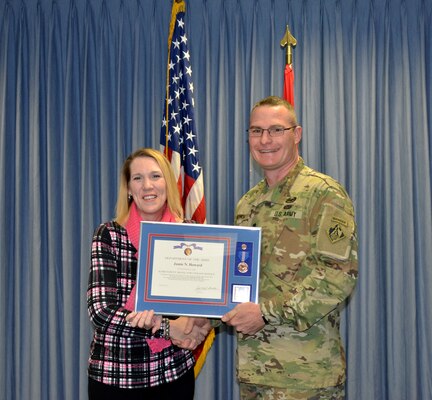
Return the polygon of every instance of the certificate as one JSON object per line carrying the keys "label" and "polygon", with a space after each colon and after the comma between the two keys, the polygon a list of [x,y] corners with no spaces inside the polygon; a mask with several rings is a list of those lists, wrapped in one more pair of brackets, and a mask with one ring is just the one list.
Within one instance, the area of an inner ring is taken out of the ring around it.
{"label": "certificate", "polygon": [[148,222],[143,220],[141,227],[137,279],[136,311],[153,309],[157,314],[170,315],[201,316],[219,318],[238,304],[244,302],[258,302],[259,271],[260,261],[261,228],[223,225],[208,225],[180,223]]}

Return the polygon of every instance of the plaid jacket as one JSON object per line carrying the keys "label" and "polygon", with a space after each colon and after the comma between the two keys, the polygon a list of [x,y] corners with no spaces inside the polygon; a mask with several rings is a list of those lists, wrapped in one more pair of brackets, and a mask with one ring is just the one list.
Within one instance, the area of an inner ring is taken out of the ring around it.
{"label": "plaid jacket", "polygon": [[[91,345],[88,369],[88,374],[90,378],[103,383],[123,388],[137,388],[155,386],[176,380],[194,366],[194,360],[192,353],[172,345],[158,353],[152,355],[145,339],[150,338],[151,332],[146,330],[132,327],[125,319],[128,311],[123,308],[136,281],[137,261],[135,255],[137,251],[129,239],[126,230],[116,222],[112,221],[101,225],[96,229],[93,237],[91,255],[91,262],[87,295],[87,301],[89,316],[94,328],[94,333]],[[155,336],[160,336],[162,332],[158,332]]]}

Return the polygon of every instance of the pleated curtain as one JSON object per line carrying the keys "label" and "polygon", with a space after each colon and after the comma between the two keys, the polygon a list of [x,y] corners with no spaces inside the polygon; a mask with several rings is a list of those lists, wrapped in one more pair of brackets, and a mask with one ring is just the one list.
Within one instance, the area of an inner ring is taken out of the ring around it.
{"label": "pleated curtain", "polygon": [[[298,43],[293,52],[296,109],[303,131],[301,153],[307,164],[334,177],[346,187],[355,205],[359,238],[359,282],[345,309],[341,331],[346,348],[348,400],[430,400],[432,396],[432,234],[431,230],[432,4],[430,0],[187,0],[186,25],[193,72],[197,132],[207,205],[207,222],[214,224],[232,224],[236,201],[263,176],[249,156],[246,132],[250,110],[255,102],[268,95],[282,95],[285,50],[279,46],[288,24]],[[86,367],[92,332],[85,305],[92,232],[98,224],[113,218],[122,161],[140,146],[158,147],[165,91],[170,0],[2,0],[0,8],[0,278],[0,399],[87,399]],[[197,382],[196,400],[239,400],[235,371],[235,334],[224,327],[218,334]]]}

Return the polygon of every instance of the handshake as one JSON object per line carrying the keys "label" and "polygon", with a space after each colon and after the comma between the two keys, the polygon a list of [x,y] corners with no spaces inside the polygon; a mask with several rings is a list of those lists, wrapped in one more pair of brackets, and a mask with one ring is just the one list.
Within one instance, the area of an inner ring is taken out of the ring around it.
{"label": "handshake", "polygon": [[151,330],[154,335],[158,330],[163,329],[163,338],[170,340],[175,345],[184,349],[193,350],[203,342],[212,328],[210,321],[206,318],[185,317],[183,316],[176,319],[170,320],[159,315],[155,315],[153,310],[139,311],[141,312],[133,311],[126,316],[126,321],[129,322],[132,327]]}
{"label": "handshake", "polygon": [[[127,315],[126,320],[130,323],[132,327],[137,327],[149,330],[151,329],[153,334],[160,329],[164,329],[164,337],[171,340],[173,344],[185,349],[194,350],[206,337],[209,331],[213,328],[208,318],[180,317],[174,320],[168,320],[158,315],[155,315],[153,310],[138,312],[134,311]],[[245,302],[237,305],[230,311],[221,317],[221,322],[233,327],[238,332],[249,335],[253,335],[262,329],[265,325],[266,321],[261,311],[259,304],[249,302]]]}

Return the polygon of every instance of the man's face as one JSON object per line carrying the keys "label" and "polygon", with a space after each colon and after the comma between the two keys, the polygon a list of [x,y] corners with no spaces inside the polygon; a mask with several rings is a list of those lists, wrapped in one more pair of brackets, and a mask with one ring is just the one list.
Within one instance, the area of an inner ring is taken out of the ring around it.
{"label": "man's face", "polygon": [[[298,144],[301,139],[302,128],[298,125],[295,129],[285,130],[281,136],[271,136],[267,130],[263,132],[261,136],[257,137],[249,136],[249,144],[251,154],[255,160],[263,169],[265,173],[270,173],[285,176],[286,174],[298,160]],[[250,128],[262,128],[266,129],[276,127],[288,128],[295,125],[294,119],[289,110],[283,106],[260,106],[253,110],[250,116]]]}

